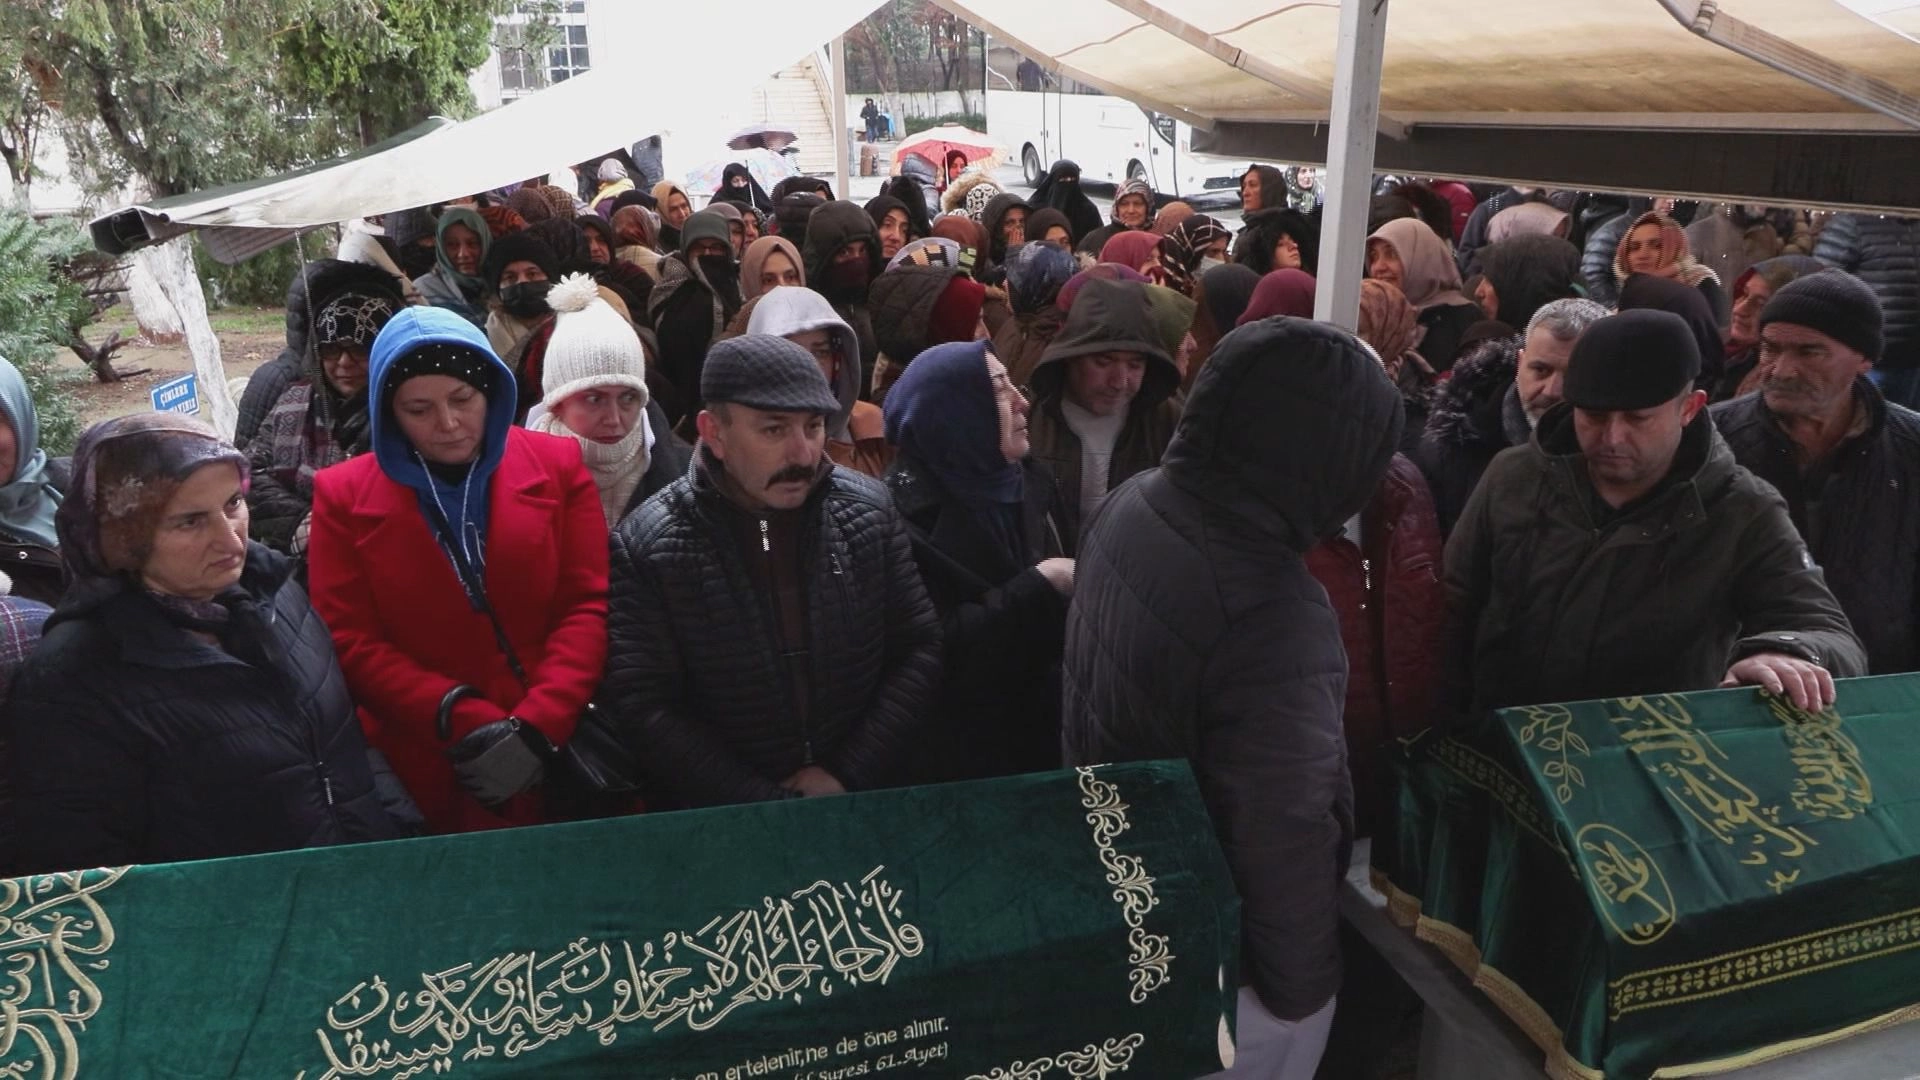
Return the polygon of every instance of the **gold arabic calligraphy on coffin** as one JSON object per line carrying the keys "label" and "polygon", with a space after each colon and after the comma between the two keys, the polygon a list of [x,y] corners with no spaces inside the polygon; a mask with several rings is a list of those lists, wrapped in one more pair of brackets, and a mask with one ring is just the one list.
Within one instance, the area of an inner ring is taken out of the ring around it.
{"label": "gold arabic calligraphy on coffin", "polygon": [[552,953],[515,952],[418,976],[419,988],[407,990],[376,974],[337,999],[316,1034],[328,1066],[312,1080],[377,1076],[393,1080],[451,1070],[455,1062],[495,1057],[515,1058],[579,1031],[592,1032],[601,1045],[611,1045],[624,1027],[645,1023],[657,1032],[679,1022],[694,1031],[710,1030],[742,1007],[781,999],[802,1004],[809,994],[829,998],[836,988],[886,983],[900,963],[923,953],[923,935],[901,910],[902,893],[882,877],[878,866],[855,884],[818,881],[785,897],[764,897],[759,906],[716,917],[694,933],[668,932],[657,943],[579,939]]}

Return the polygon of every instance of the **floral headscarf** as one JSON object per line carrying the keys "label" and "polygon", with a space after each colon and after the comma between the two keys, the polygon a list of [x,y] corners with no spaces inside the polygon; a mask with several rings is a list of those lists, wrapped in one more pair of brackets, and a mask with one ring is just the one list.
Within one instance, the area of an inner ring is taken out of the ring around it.
{"label": "floral headscarf", "polygon": [[1077,262],[1070,253],[1054,244],[1028,242],[1012,250],[1005,263],[1010,304],[1016,315],[1035,313],[1054,301],[1062,288],[1076,271]]}
{"label": "floral headscarf", "polygon": [[248,459],[204,422],[180,414],[152,412],[118,417],[94,425],[81,436],[73,456],[72,487],[55,517],[61,556],[74,578],[105,578],[138,573],[148,559],[164,511],[178,487],[191,473],[208,464],[229,463],[239,469],[244,490],[248,477]]}

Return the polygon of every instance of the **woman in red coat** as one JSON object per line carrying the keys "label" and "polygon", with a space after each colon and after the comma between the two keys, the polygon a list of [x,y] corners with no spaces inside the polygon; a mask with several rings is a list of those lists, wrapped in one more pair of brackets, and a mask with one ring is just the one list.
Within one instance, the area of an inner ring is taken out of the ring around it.
{"label": "woman in red coat", "polygon": [[1421,473],[1405,455],[1395,455],[1371,502],[1342,532],[1307,551],[1307,567],[1327,592],[1340,621],[1349,667],[1344,721],[1359,836],[1377,836],[1381,828],[1391,828],[1393,778],[1385,766],[1393,742],[1428,727],[1438,688],[1440,638],[1445,602],[1439,574],[1443,547],[1431,495]]}
{"label": "woman in red coat", "polygon": [[[440,309],[413,307],[394,317],[374,342],[369,365],[371,453],[321,471],[316,477],[310,539],[310,577],[314,604],[329,626],[370,743],[384,751],[435,833],[461,832],[548,820],[540,784],[557,748],[565,745],[600,679],[606,651],[607,529],[597,492],[577,443],[512,427],[517,392],[511,374],[470,322]],[[487,613],[490,606],[520,665],[516,673]]]}

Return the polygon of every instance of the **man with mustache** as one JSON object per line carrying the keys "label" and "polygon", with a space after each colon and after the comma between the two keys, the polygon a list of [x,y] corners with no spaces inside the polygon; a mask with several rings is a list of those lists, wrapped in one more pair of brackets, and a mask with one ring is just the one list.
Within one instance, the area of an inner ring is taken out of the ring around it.
{"label": "man with mustache", "polygon": [[1879,298],[1867,284],[1842,270],[1827,270],[1792,281],[1775,292],[1757,318],[1762,390],[1714,407],[1711,414],[1739,462],[1773,485],[1785,499],[1793,520],[1867,651],[1869,671],[1875,675],[1920,670],[1920,628],[1916,619],[1916,590],[1920,588],[1920,507],[1912,494],[1920,488],[1920,414],[1888,401],[1869,375],[1883,352],[1884,320]]}
{"label": "man with mustache", "polygon": [[1472,723],[1492,708],[1753,684],[1817,711],[1834,701],[1834,679],[1866,672],[1865,653],[1774,489],[1740,466],[1704,411],[1705,394],[1693,388],[1700,369],[1699,346],[1684,320],[1665,311],[1633,310],[1596,321],[1575,343],[1563,383],[1563,401],[1540,418],[1531,442],[1496,456],[1470,499],[1446,547],[1444,581],[1449,605],[1445,703]]}
{"label": "man with mustache", "polygon": [[913,559],[908,533],[883,484],[832,463],[825,455],[827,420],[843,408],[809,350],[780,336],[750,334],[715,344],[701,372],[700,440],[691,470],[629,515],[611,537],[608,662],[598,700],[625,734],[650,783],[646,798],[652,807],[694,807],[842,793],[905,783],[907,759],[932,708],[941,673],[939,623]]}

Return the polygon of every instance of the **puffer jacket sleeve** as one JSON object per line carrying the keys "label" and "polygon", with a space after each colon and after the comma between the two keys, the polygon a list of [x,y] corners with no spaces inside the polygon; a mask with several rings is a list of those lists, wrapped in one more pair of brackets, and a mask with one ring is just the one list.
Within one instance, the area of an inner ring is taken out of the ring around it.
{"label": "puffer jacket sleeve", "polygon": [[539,729],[558,746],[571,738],[579,714],[593,697],[602,676],[607,652],[608,527],[595,483],[585,467],[576,439],[544,441],[557,452],[557,458],[543,453],[544,462],[564,492],[552,539],[558,550],[559,575],[548,615],[544,656],[529,673],[529,691],[511,713]]}
{"label": "puffer jacket sleeve", "polygon": [[1785,653],[1817,662],[1838,679],[1869,674],[1865,652],[1841,607],[1825,583],[1823,572],[1814,564],[1780,497],[1769,490],[1770,506],[1749,525],[1739,544],[1740,559],[1733,587],[1743,637],[1735,646],[1735,659],[1763,652]]}
{"label": "puffer jacket sleeve", "polygon": [[826,767],[848,790],[866,790],[898,774],[898,767],[930,719],[941,678],[940,623],[913,558],[906,523],[889,501],[884,510],[884,541],[880,547],[886,584],[886,655],[883,674],[875,694],[874,705],[850,732]]}
{"label": "puffer jacket sleeve", "polygon": [[1813,252],[1814,257],[1832,267],[1856,273],[1862,261],[1860,216],[1850,213],[1838,213],[1831,216],[1820,231]]}
{"label": "puffer jacket sleeve", "polygon": [[1589,298],[1611,307],[1617,301],[1619,286],[1613,272],[1613,261],[1625,228],[1635,215],[1622,213],[1601,223],[1590,232],[1583,250],[1581,265],[1582,275],[1587,287]]}
{"label": "puffer jacket sleeve", "polygon": [[608,632],[611,645],[599,699],[626,738],[650,785],[682,806],[700,806],[776,800],[793,795],[740,759],[719,735],[692,712],[685,665],[657,568],[628,548],[629,543],[646,544],[645,533],[633,542],[625,531],[614,533],[611,544]]}
{"label": "puffer jacket sleeve", "polygon": [[[445,696],[458,685],[456,680],[428,669],[391,643],[384,632],[369,582],[359,562],[350,508],[354,497],[338,467],[316,473],[314,506],[309,537],[309,578],[311,602],[331,631],[338,659],[358,704],[373,717],[404,717],[416,721],[415,730],[428,730]],[[451,712],[451,734],[456,740],[485,724],[506,718],[507,712],[480,697],[460,699]],[[369,729],[366,734],[374,745],[398,734]]]}
{"label": "puffer jacket sleeve", "polygon": [[1208,661],[1202,688],[1195,769],[1242,899],[1243,976],[1280,1019],[1301,1019],[1322,1007],[1338,986],[1340,969],[1336,901],[1355,827],[1342,724],[1346,675],[1337,620],[1330,608],[1293,603],[1265,605],[1229,626]]}
{"label": "puffer jacket sleeve", "polygon": [[126,864],[135,861],[144,846],[139,824],[147,819],[146,775],[126,724],[118,722],[108,700],[72,679],[42,679],[24,671],[14,684],[1,724],[6,734],[19,868],[8,868],[8,874]]}

